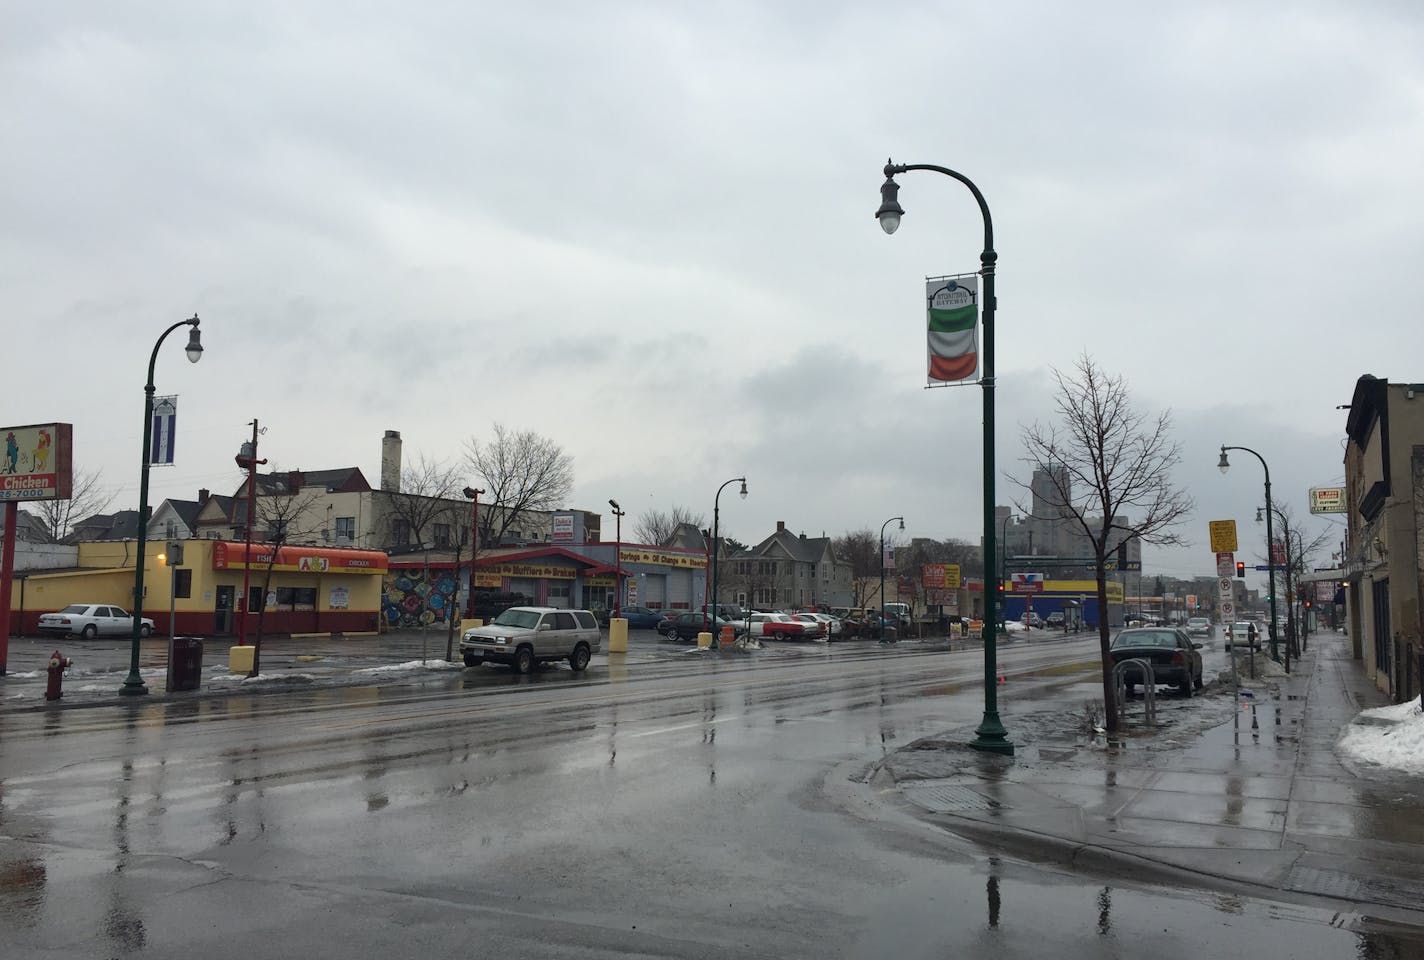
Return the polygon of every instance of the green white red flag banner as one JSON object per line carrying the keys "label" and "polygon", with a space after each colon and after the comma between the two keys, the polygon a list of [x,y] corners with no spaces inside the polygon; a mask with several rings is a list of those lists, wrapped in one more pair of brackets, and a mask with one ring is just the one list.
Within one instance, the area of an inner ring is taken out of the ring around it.
{"label": "green white red flag banner", "polygon": [[951,279],[939,278],[926,281],[927,314],[928,377],[931,381],[950,382],[972,379],[976,375],[978,367],[977,331],[978,323],[977,276],[970,275]]}

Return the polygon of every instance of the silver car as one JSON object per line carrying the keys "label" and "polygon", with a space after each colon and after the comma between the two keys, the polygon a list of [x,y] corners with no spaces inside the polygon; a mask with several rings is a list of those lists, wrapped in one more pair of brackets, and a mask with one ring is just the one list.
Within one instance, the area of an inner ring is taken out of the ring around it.
{"label": "silver car", "polygon": [[[99,636],[132,636],[133,615],[118,606],[98,604],[72,604],[57,612],[40,615],[37,627],[42,634],[61,637],[76,636],[89,640]],[[140,636],[147,637],[154,631],[154,621],[143,617],[140,627]]]}
{"label": "silver car", "polygon": [[532,671],[537,663],[566,659],[574,671],[583,671],[587,667],[592,654],[601,648],[601,633],[595,616],[588,610],[567,610],[545,607],[511,607],[497,616],[489,625],[470,629],[461,634],[460,648],[465,665],[471,667],[490,662],[509,664],[519,673],[526,674]]}

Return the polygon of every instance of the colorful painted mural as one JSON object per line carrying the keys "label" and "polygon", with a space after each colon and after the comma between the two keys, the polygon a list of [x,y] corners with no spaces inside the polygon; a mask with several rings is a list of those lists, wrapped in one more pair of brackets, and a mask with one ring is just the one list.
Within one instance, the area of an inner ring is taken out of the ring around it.
{"label": "colorful painted mural", "polygon": [[387,626],[391,628],[410,628],[445,622],[456,587],[453,570],[403,570],[387,577],[384,587],[382,607]]}

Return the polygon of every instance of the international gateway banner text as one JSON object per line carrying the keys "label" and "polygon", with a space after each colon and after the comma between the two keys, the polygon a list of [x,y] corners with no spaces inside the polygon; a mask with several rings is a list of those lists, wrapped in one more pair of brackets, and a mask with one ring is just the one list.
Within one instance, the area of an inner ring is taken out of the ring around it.
{"label": "international gateway banner text", "polygon": [[928,354],[928,377],[930,381],[951,382],[971,379],[976,375],[978,364],[977,335],[978,310],[977,295],[977,276],[970,276],[951,279],[940,278],[925,281],[928,312],[927,340]]}

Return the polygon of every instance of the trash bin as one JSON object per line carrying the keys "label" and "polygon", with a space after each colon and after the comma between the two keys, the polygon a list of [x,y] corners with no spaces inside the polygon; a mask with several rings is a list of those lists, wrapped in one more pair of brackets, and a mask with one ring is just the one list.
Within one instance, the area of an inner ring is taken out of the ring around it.
{"label": "trash bin", "polygon": [[203,652],[203,643],[201,639],[193,637],[175,637],[172,642],[170,654],[166,690],[171,691],[188,691],[200,689]]}

